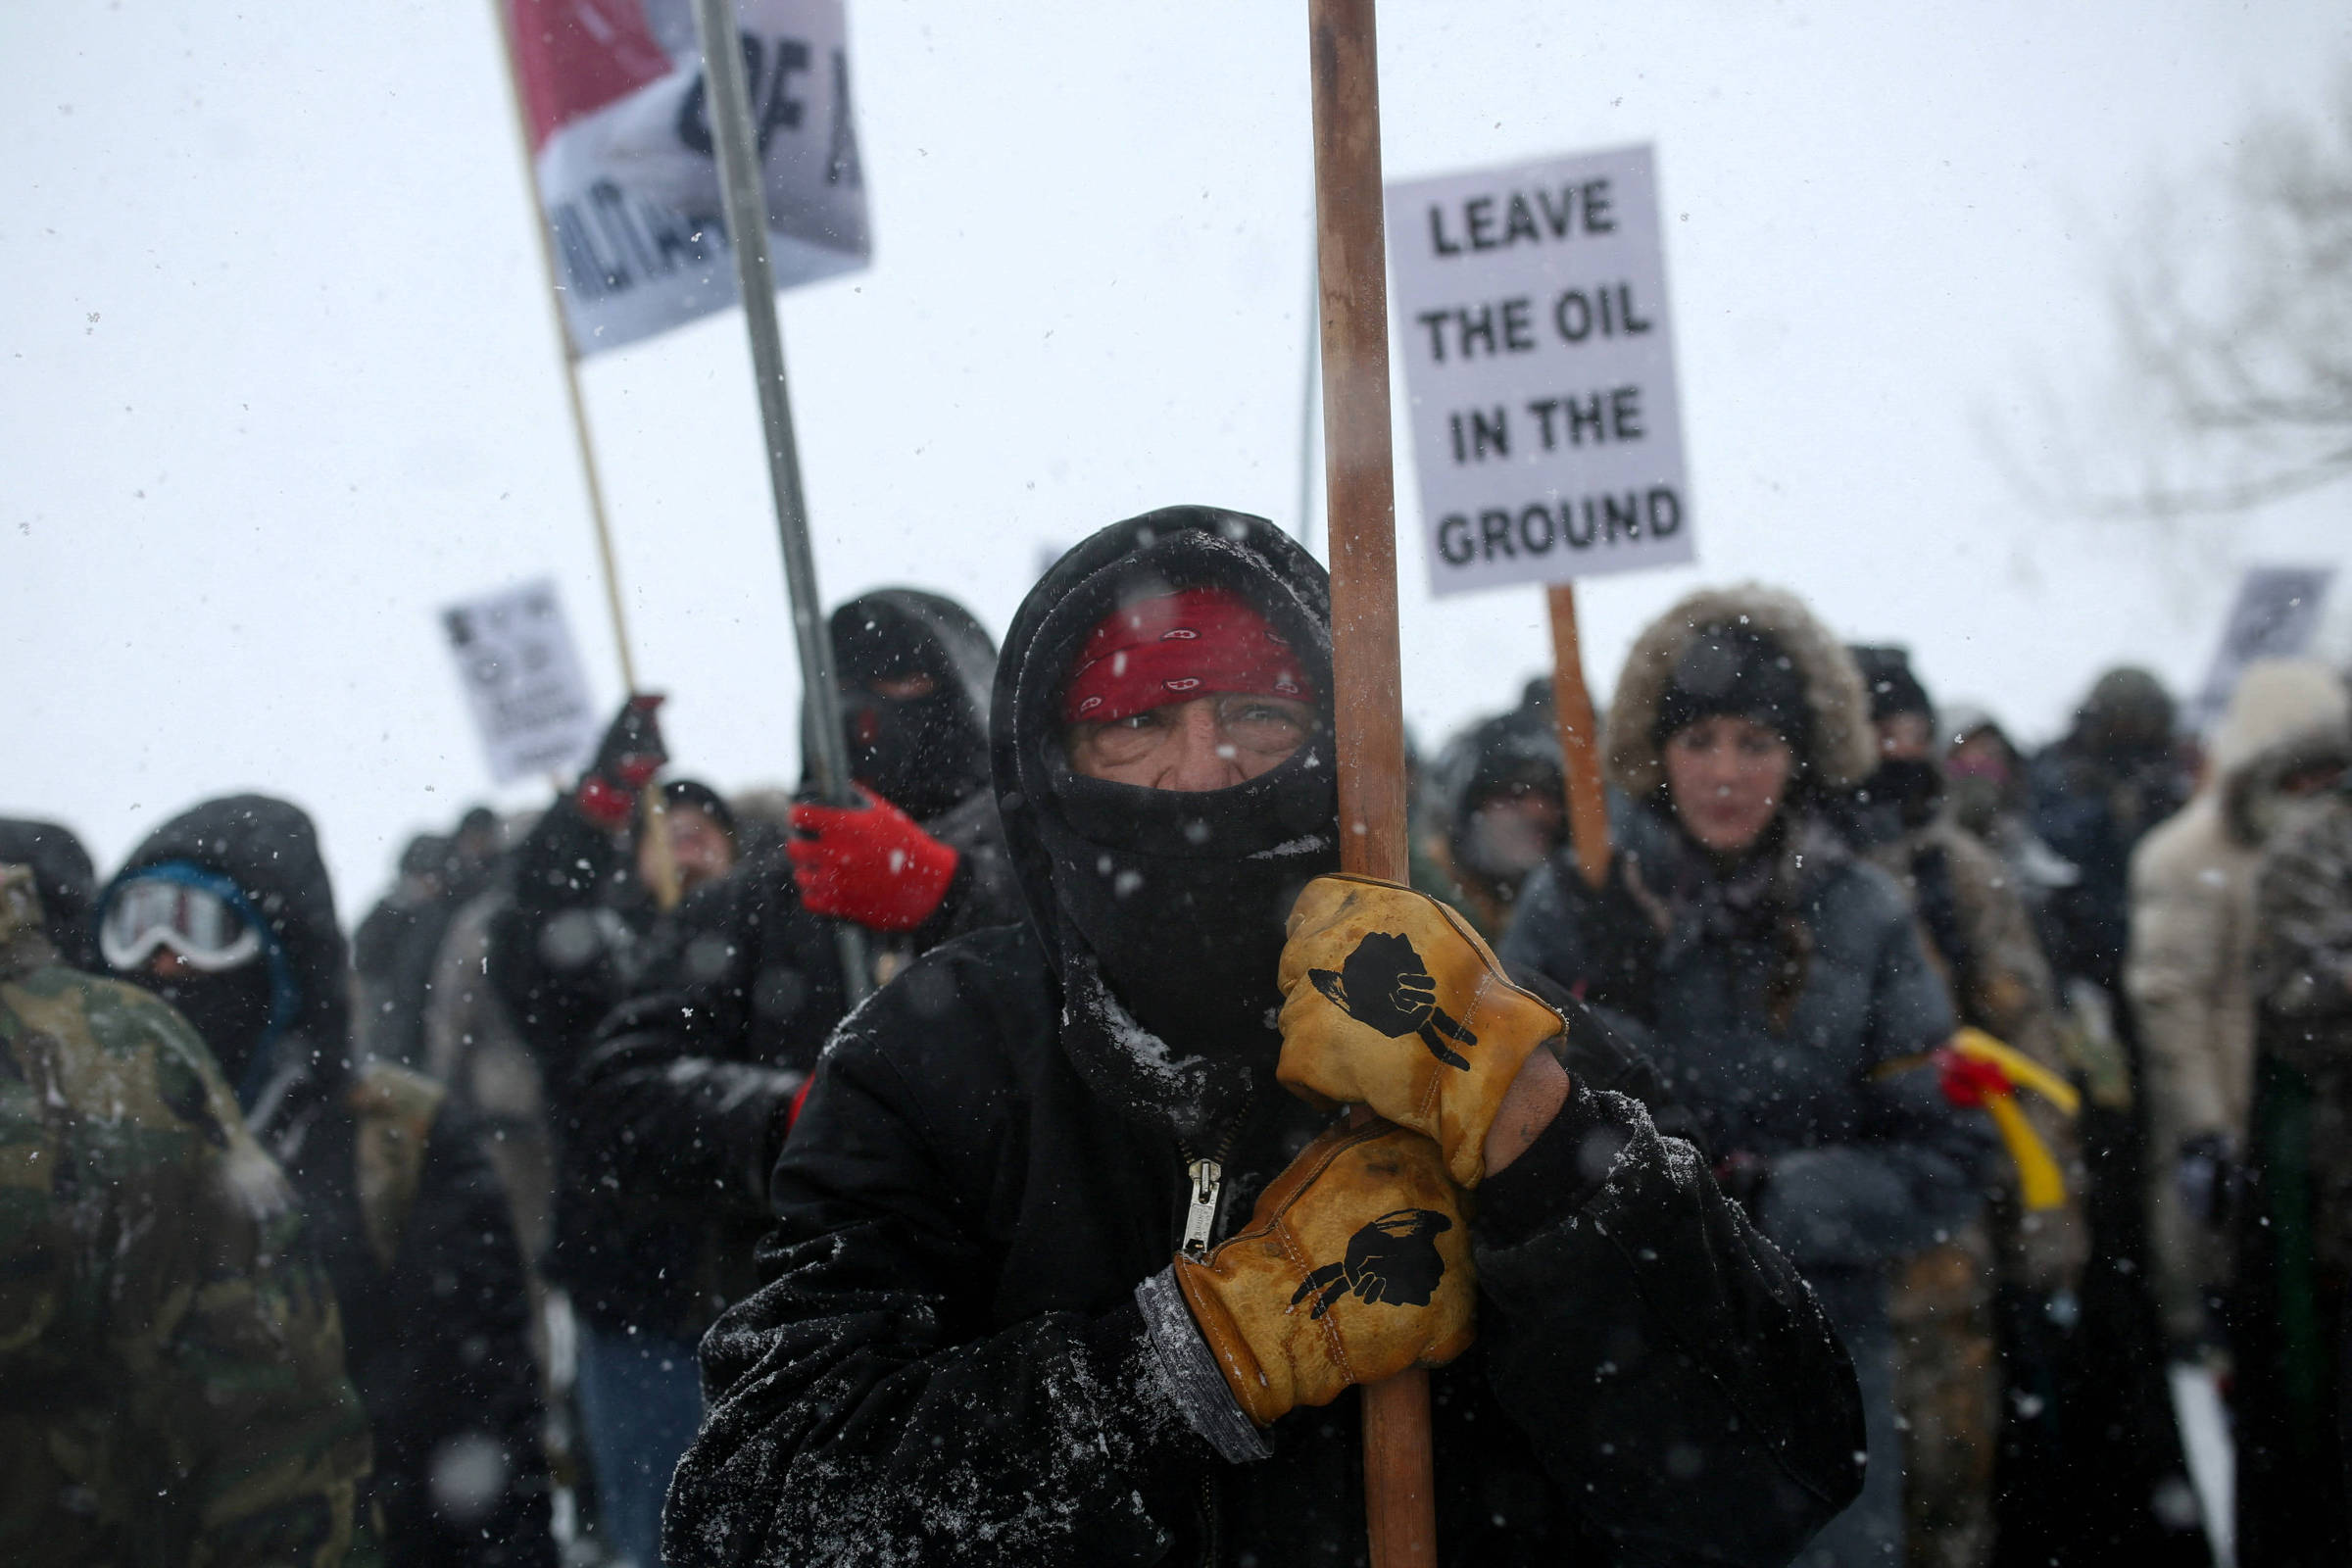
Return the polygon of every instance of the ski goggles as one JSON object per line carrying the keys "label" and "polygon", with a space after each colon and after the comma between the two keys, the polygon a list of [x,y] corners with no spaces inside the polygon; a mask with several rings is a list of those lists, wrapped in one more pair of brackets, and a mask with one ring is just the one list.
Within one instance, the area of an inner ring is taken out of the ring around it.
{"label": "ski goggles", "polygon": [[265,943],[259,926],[227,899],[201,886],[163,876],[140,876],[120,884],[110,899],[100,926],[100,950],[109,966],[121,972],[142,968],[159,949],[167,947],[191,967],[210,973],[235,968],[261,954]]}

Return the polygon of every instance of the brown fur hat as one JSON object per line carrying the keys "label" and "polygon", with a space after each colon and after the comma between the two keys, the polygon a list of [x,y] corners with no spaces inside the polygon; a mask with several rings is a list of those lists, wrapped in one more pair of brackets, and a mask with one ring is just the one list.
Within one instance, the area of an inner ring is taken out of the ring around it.
{"label": "brown fur hat", "polygon": [[1605,736],[1607,763],[1612,781],[1638,800],[1647,800],[1666,783],[1662,760],[1652,730],[1676,669],[1698,633],[1709,626],[1738,625],[1776,643],[1793,665],[1803,684],[1809,715],[1802,761],[1813,784],[1831,790],[1850,788],[1869,776],[1879,761],[1868,696],[1854,662],[1842,644],[1789,592],[1753,583],[1699,591],[1685,598],[1643,631],[1629,654],[1618,682]]}

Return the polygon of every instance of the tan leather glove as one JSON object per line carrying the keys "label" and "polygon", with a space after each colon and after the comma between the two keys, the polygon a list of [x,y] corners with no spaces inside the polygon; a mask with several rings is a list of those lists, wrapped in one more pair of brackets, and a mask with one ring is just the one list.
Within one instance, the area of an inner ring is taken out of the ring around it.
{"label": "tan leather glove", "polygon": [[1260,1197],[1249,1227],[1198,1261],[1180,1254],[1172,1270],[1197,1325],[1244,1412],[1261,1429],[1298,1405],[1325,1405],[1351,1385],[1382,1381],[1412,1366],[1440,1366],[1468,1348],[1474,1337],[1475,1281],[1467,1226],[1435,1146],[1419,1135],[1373,1119],[1353,1128],[1336,1128],[1313,1142]]}
{"label": "tan leather glove", "polygon": [[1355,875],[1327,875],[1310,882],[1293,907],[1278,974],[1283,995],[1279,1081],[1317,1104],[1362,1103],[1387,1119],[1437,1140],[1455,1183],[1473,1188],[1485,1175],[1484,1143],[1497,1108],[1531,1053],[1565,1028],[1559,1013],[1508,981],[1491,950],[1459,915],[1440,902],[1396,884]]}

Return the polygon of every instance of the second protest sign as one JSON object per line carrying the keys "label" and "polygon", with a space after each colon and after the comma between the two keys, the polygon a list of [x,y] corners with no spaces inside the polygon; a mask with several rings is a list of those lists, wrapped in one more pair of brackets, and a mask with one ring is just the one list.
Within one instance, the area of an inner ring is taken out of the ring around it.
{"label": "second protest sign", "polygon": [[1652,154],[1646,145],[1388,186],[1389,232],[1431,585],[1438,594],[1682,564],[1693,557]]}

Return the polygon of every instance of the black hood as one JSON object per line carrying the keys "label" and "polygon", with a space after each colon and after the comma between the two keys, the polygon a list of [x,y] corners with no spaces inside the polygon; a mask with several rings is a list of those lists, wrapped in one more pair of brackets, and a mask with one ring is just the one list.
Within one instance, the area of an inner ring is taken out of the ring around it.
{"label": "black hood", "polygon": [[[109,883],[108,893],[132,875],[165,863],[179,862],[231,882],[262,918],[291,985],[290,1014],[276,1030],[277,1041],[307,1054],[314,1073],[337,1080],[349,1071],[348,948],[336,918],[332,889],[312,819],[293,804],[261,795],[239,795],[203,803],[163,824],[142,842]],[[221,1043],[210,1041],[233,1083],[245,1078],[242,1063],[232,1063]]]}
{"label": "black hood", "polygon": [[0,862],[29,866],[42,906],[46,930],[61,958],[71,966],[89,971],[98,965],[91,913],[96,882],[93,861],[75,834],[61,825],[37,820],[0,818]]}
{"label": "black hood", "polygon": [[1473,811],[1490,799],[1515,789],[1537,790],[1563,805],[1561,845],[1566,842],[1564,778],[1556,725],[1546,680],[1530,681],[1518,707],[1476,723],[1449,742],[1429,770],[1426,801],[1435,814],[1457,875],[1469,874],[1507,900],[1531,867],[1508,871],[1493,865],[1476,838]]}
{"label": "black hood", "polygon": [[[1272,1024],[1283,921],[1299,886],[1337,865],[1337,813],[1330,735],[1331,668],[1328,579],[1322,567],[1267,520],[1215,509],[1176,506],[1111,525],[1066,554],[1032,590],[1014,618],[997,673],[990,735],[995,784],[1005,836],[1031,921],[1063,983],[1065,1045],[1092,1088],[1129,1113],[1162,1120],[1186,1141],[1210,1141],[1271,1074],[1278,1043]],[[1321,725],[1297,755],[1258,778],[1222,790],[1188,795],[1076,777],[1063,764],[1062,690],[1080,649],[1099,622],[1123,603],[1201,585],[1225,588],[1254,606],[1298,656],[1299,670],[1319,696]]]}
{"label": "black hood", "polygon": [[[828,621],[854,777],[918,819],[936,819],[989,784],[988,720],[998,654],[989,633],[967,610],[945,597],[912,589],[888,587],[859,596],[838,607]],[[933,676],[938,689],[929,697],[893,702],[875,697],[864,685],[873,676],[916,671]],[[804,757],[812,751],[804,714]]]}

